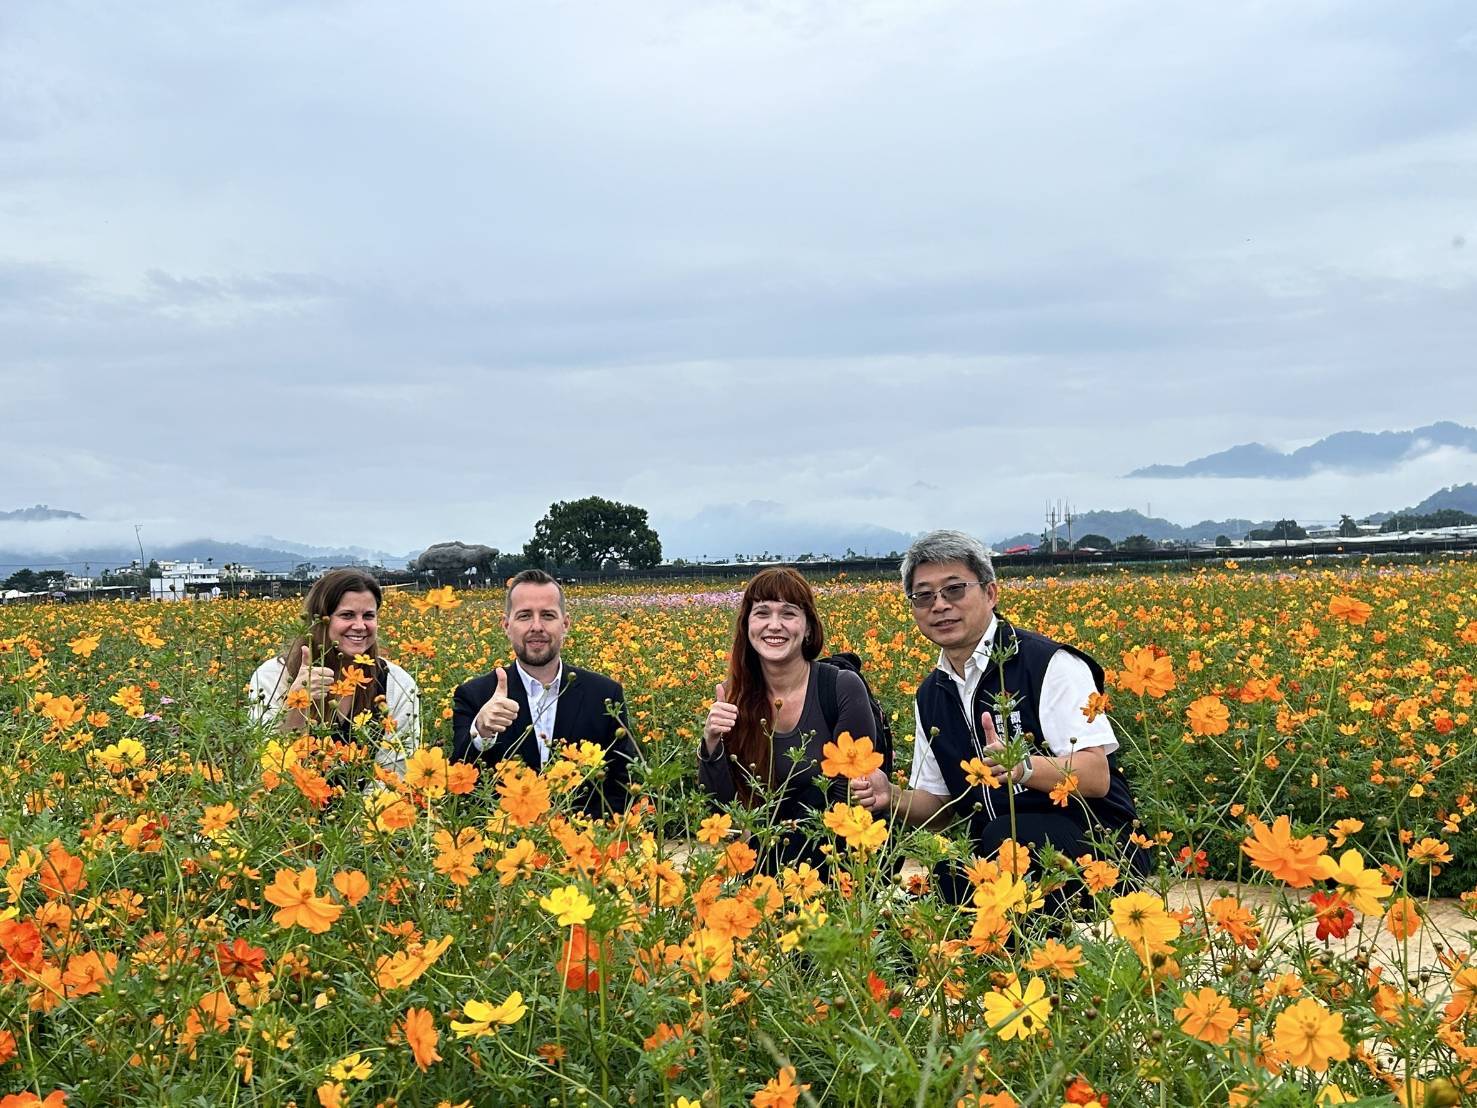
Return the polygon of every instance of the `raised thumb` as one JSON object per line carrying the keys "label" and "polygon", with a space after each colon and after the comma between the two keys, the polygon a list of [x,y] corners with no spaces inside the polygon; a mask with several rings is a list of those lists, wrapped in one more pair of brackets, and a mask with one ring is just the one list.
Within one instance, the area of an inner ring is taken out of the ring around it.
{"label": "raised thumb", "polygon": [[507,676],[504,668],[499,667],[495,670],[496,678],[496,684],[495,695],[505,698],[507,691]]}
{"label": "raised thumb", "polygon": [[305,670],[311,668],[311,651],[308,645],[303,645],[301,649],[301,668]]}
{"label": "raised thumb", "polygon": [[724,683],[718,683],[715,689],[715,702],[726,702],[726,689]]}
{"label": "raised thumb", "polygon": [[983,733],[987,745],[995,743],[999,741],[998,733],[996,730],[992,713],[987,710],[981,714],[982,735]]}

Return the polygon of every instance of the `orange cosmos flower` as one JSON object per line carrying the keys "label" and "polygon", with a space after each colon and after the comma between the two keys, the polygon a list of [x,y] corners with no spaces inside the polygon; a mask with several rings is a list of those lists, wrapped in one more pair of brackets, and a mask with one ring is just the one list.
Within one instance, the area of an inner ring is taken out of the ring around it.
{"label": "orange cosmos flower", "polygon": [[413,1007],[406,1011],[402,1029],[406,1043],[410,1046],[416,1064],[423,1073],[435,1062],[441,1060],[438,1050],[439,1035],[432,1015],[428,1009]]}
{"label": "orange cosmos flower", "polygon": [[1417,932],[1423,924],[1417,906],[1409,897],[1401,896],[1393,900],[1384,918],[1385,929],[1397,940],[1402,941]]}
{"label": "orange cosmos flower", "polygon": [[357,906],[371,890],[366,877],[360,870],[339,871],[335,874],[332,882],[334,887],[345,900],[353,907]]}
{"label": "orange cosmos flower", "polygon": [[984,761],[977,757],[960,761],[960,768],[964,771],[967,783],[971,788],[983,786],[992,789],[999,787],[1001,782],[994,772]]}
{"label": "orange cosmos flower", "polygon": [[1319,859],[1323,856],[1327,843],[1322,837],[1294,837],[1291,833],[1291,821],[1286,815],[1278,817],[1270,828],[1255,817],[1251,817],[1252,835],[1242,843],[1241,849],[1255,865],[1295,888],[1310,886],[1316,877],[1320,876]]}
{"label": "orange cosmos flower", "polygon": [[456,885],[466,887],[470,879],[481,872],[475,857],[486,847],[486,839],[474,828],[462,828],[455,838],[446,829],[437,829],[433,840],[438,851],[433,863],[434,868],[445,875]]}
{"label": "orange cosmos flower", "polygon": [[70,897],[73,893],[86,888],[88,884],[83,875],[83,864],[80,858],[69,853],[59,839],[53,839],[49,845],[46,859],[39,868],[39,886],[48,900],[58,900]]}
{"label": "orange cosmos flower", "polygon": [[454,610],[461,606],[461,601],[454,596],[454,589],[450,586],[428,589],[423,597],[412,597],[411,602],[412,606],[420,613],[424,614],[432,610],[447,612]]}
{"label": "orange cosmos flower", "polygon": [[808,1084],[795,1085],[796,1070],[790,1066],[784,1066],[777,1077],[771,1080],[761,1089],[753,1094],[751,1101],[753,1108],[794,1108],[801,1093],[812,1086]]}
{"label": "orange cosmos flower", "polygon": [[442,796],[447,790],[448,761],[442,748],[434,746],[422,746],[407,759],[404,780],[407,786],[418,790],[433,798]]}
{"label": "orange cosmos flower", "polygon": [[248,980],[252,979],[265,968],[266,951],[253,945],[241,938],[237,938],[230,943],[221,942],[217,944],[215,955],[220,972],[224,977]]}
{"label": "orange cosmos flower", "polygon": [[30,1092],[24,1092],[16,1094],[8,1094],[0,1098],[0,1108],[65,1108],[67,1098],[65,1092],[61,1090],[54,1090],[43,1099]]}
{"label": "orange cosmos flower", "polygon": [[1219,696],[1207,695],[1198,698],[1190,704],[1186,710],[1186,718],[1191,730],[1195,735],[1205,737],[1223,734],[1229,729],[1229,709]]}
{"label": "orange cosmos flower", "polygon": [[1067,947],[1056,939],[1047,939],[1031,956],[1025,963],[1025,968],[1033,971],[1049,973],[1063,980],[1073,979],[1082,962],[1083,954],[1082,947],[1078,946]]}
{"label": "orange cosmos flower", "polygon": [[710,906],[703,922],[706,927],[722,937],[741,940],[748,938],[761,919],[761,913],[751,901],[737,898],[724,898],[716,901]]}
{"label": "orange cosmos flower", "polygon": [[1342,1034],[1343,1015],[1331,1012],[1313,998],[1304,998],[1279,1013],[1274,1027],[1273,1046],[1278,1054],[1292,1065],[1305,1067],[1316,1072],[1325,1072],[1330,1062],[1347,1060],[1351,1049]]}
{"label": "orange cosmos flower", "polygon": [[538,821],[550,808],[550,796],[547,783],[531,768],[521,767],[512,771],[497,787],[501,808],[516,826],[529,827]]}
{"label": "orange cosmos flower", "polygon": [[[1409,851],[1409,858],[1415,862],[1434,866],[1442,864],[1449,864],[1452,860],[1452,854],[1448,845],[1434,838],[1425,837],[1411,847]],[[1439,873],[1439,868],[1434,871]]]}
{"label": "orange cosmos flower", "polygon": [[1153,698],[1161,698],[1177,685],[1172,662],[1168,655],[1149,647],[1143,647],[1123,654],[1123,668],[1118,672],[1117,683],[1131,692]]}
{"label": "orange cosmos flower", "polygon": [[1098,716],[1110,712],[1112,707],[1110,697],[1105,693],[1092,692],[1089,696],[1085,705],[1081,708],[1081,712],[1088,722],[1093,722]]}
{"label": "orange cosmos flower", "polygon": [[1198,1040],[1216,1045],[1226,1044],[1242,1013],[1228,999],[1211,988],[1204,987],[1195,992],[1184,994],[1182,1006],[1175,1009],[1174,1013],[1182,1031]]}
{"label": "orange cosmos flower", "polygon": [[1094,894],[1101,892],[1116,885],[1120,876],[1120,871],[1115,865],[1101,860],[1094,860],[1087,863],[1083,868],[1082,877],[1090,892]]}
{"label": "orange cosmos flower", "polygon": [[1079,785],[1078,775],[1074,772],[1069,772],[1051,789],[1049,795],[1054,805],[1065,807],[1068,805],[1070,797],[1077,792]]}
{"label": "orange cosmos flower", "polygon": [[722,841],[732,829],[732,820],[727,814],[715,814],[706,818],[701,822],[697,836],[699,842],[709,845],[716,845]]}
{"label": "orange cosmos flower", "polygon": [[281,929],[300,925],[313,934],[326,933],[342,914],[342,908],[328,900],[315,894],[317,875],[313,867],[306,867],[298,873],[288,869],[276,871],[273,884],[264,891],[265,899],[279,908],[274,917],[274,921]]}
{"label": "orange cosmos flower", "polygon": [[1351,596],[1345,595],[1337,595],[1329,600],[1328,611],[1330,616],[1354,626],[1360,626],[1366,623],[1373,611],[1370,605]]}
{"label": "orange cosmos flower", "polygon": [[85,658],[90,657],[100,644],[100,636],[95,633],[81,635],[67,644],[74,654]]}
{"label": "orange cosmos flower", "polygon": [[753,869],[757,862],[757,854],[752,847],[745,843],[736,841],[728,844],[724,851],[724,855],[719,868],[734,875],[740,875]]}
{"label": "orange cosmos flower", "polygon": [[875,752],[870,738],[853,739],[849,732],[842,732],[835,741],[824,744],[821,773],[829,777],[843,777],[849,779],[866,777],[882,766],[884,759],[880,753]]}
{"label": "orange cosmos flower", "polygon": [[452,764],[448,769],[446,775],[446,791],[453,795],[466,795],[471,793],[475,787],[479,777],[480,772],[477,766],[471,763],[463,762]]}
{"label": "orange cosmos flower", "polygon": [[377,984],[384,989],[406,988],[420,978],[441,956],[452,944],[452,936],[448,935],[428,943],[410,942],[406,950],[380,957],[376,962],[374,971]]}

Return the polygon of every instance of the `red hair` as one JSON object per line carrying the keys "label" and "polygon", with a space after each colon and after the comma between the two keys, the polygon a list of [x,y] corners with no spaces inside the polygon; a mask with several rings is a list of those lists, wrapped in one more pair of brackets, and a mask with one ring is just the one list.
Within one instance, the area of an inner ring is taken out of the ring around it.
{"label": "red hair", "polygon": [[739,762],[740,770],[735,779],[738,798],[747,806],[752,806],[755,798],[749,780],[751,776],[772,786],[789,773],[789,765],[777,773],[773,761],[771,742],[774,709],[757,653],[749,642],[748,623],[754,606],[763,601],[791,604],[803,610],[808,626],[801,653],[808,663],[819,656],[824,644],[824,632],[809,582],[795,568],[775,567],[761,571],[746,585],[737,616],[726,687],[728,701],[738,706],[737,720],[727,739],[728,753]]}

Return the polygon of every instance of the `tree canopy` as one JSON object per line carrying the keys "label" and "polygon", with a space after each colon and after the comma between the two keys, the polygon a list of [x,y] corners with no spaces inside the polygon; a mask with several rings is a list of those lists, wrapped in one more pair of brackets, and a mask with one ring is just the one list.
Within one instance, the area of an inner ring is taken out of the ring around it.
{"label": "tree canopy", "polygon": [[647,510],[592,496],[569,502],[556,502],[536,525],[533,538],[525,545],[524,556],[530,564],[546,568],[596,569],[610,565],[648,568],[661,562],[661,545],[657,533],[649,526]]}

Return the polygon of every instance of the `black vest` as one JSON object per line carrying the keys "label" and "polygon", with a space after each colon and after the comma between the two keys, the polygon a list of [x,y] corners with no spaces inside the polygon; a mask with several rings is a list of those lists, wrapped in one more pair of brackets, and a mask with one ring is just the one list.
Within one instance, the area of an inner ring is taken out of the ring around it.
{"label": "black vest", "polygon": [[1074,647],[1012,625],[997,615],[995,648],[979,682],[970,716],[966,717],[956,682],[937,667],[921,684],[915,697],[923,730],[916,738],[916,745],[931,741],[933,754],[955,804],[953,810],[969,816],[971,835],[979,842],[985,825],[1010,813],[1009,791],[1013,789],[1016,812],[1054,812],[1072,817],[1089,830],[1099,827],[1117,831],[1137,819],[1133,801],[1115,754],[1109,756],[1110,782],[1106,796],[1095,798],[1071,797],[1066,808],[1056,807],[1046,792],[1005,782],[993,789],[969,785],[960,763],[980,756],[983,744],[969,720],[977,721],[988,707],[1002,740],[1008,736],[997,700],[1014,699],[1008,735],[1013,738],[1025,735],[1032,751],[1051,755],[1041,736],[1038,712],[1042,685],[1051,657],[1063,649],[1087,662],[1098,692],[1104,690],[1104,670],[1094,659]]}

